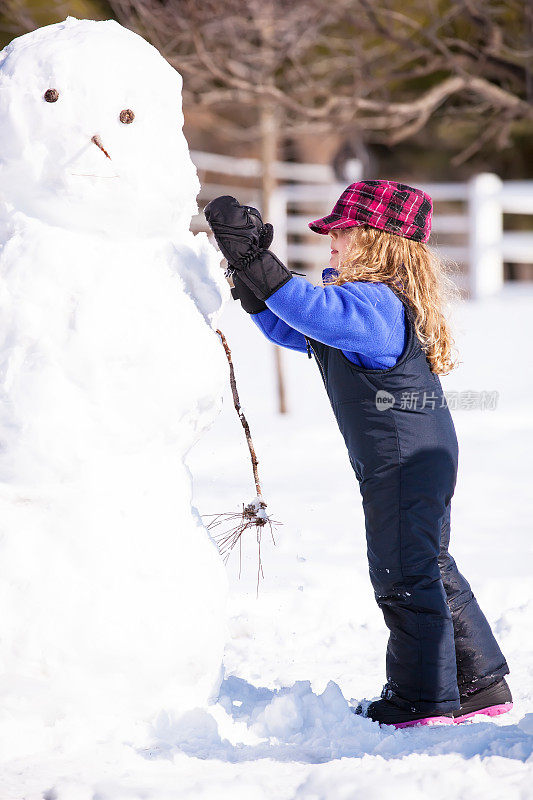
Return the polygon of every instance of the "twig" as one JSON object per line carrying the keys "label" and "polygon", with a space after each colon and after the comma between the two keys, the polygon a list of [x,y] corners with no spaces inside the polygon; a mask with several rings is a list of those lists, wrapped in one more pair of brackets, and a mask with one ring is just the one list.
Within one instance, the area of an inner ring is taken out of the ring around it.
{"label": "twig", "polygon": [[232,522],[231,529],[212,535],[226,564],[235,546],[239,544],[239,579],[241,575],[242,563],[242,535],[248,528],[255,528],[258,547],[257,594],[258,597],[260,579],[264,577],[261,554],[261,541],[262,529],[268,524],[274,546],[276,544],[273,532],[272,526],[280,523],[269,518],[265,511],[267,505],[263,498],[258,473],[258,461],[252,439],[249,425],[243,412],[240,403],[230,349],[224,334],[218,328],[216,331],[220,338],[229,364],[230,382],[233,397],[234,405],[244,430],[251,459],[256,493],[256,498],[246,506],[243,502],[242,512],[229,512],[205,515],[202,517],[212,517],[211,522],[206,526],[208,530],[212,531],[223,523]]}
{"label": "twig", "polygon": [[[220,336],[228,360],[230,372],[230,384],[232,391],[234,405],[245,432],[247,442],[251,458],[254,480],[257,494],[260,499],[262,496],[258,473],[258,462],[255,451],[248,422],[242,410],[240,403],[230,349],[224,334],[217,328],[216,333]],[[267,507],[265,502],[263,507]]]}
{"label": "twig", "polygon": [[241,576],[242,564],[242,534],[248,529],[255,527],[258,547],[257,592],[258,597],[260,579],[264,577],[261,553],[261,540],[263,527],[268,524],[273,544],[276,545],[273,530],[273,525],[280,525],[281,523],[266,516],[258,516],[263,509],[257,510],[257,499],[255,502],[243,507],[243,511],[239,513],[228,512],[223,514],[203,515],[204,518],[210,516],[214,518],[206,527],[211,531],[220,524],[229,520],[239,519],[240,523],[226,531],[213,536],[226,565],[235,546],[239,544],[239,580]]}

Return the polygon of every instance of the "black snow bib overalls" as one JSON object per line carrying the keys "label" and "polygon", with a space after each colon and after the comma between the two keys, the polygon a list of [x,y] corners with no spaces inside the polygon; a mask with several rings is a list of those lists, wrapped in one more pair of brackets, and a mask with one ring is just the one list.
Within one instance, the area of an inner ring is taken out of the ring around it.
{"label": "black snow bib overalls", "polygon": [[381,694],[404,708],[424,712],[458,710],[460,694],[484,686],[510,671],[468,584],[448,552],[450,529],[450,506],[456,483],[458,460],[458,444],[454,426],[438,375],[433,374],[417,336],[409,307],[404,303],[407,342],[396,366],[384,370],[366,369],[350,362],[342,351],[306,336],[310,357],[312,349],[360,487],[364,511],[370,579],[390,634],[386,654],[387,682]]}

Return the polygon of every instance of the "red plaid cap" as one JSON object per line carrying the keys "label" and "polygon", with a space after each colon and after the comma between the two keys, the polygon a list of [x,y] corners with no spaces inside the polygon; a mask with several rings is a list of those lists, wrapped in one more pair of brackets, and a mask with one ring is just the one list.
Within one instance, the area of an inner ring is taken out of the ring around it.
{"label": "red plaid cap", "polygon": [[331,229],[342,229],[366,224],[375,228],[421,242],[427,242],[430,236],[432,212],[432,201],[430,196],[423,191],[404,184],[385,180],[364,180],[352,184],[346,188],[336,203],[330,215],[321,218],[309,223],[311,230],[320,234],[328,234]]}

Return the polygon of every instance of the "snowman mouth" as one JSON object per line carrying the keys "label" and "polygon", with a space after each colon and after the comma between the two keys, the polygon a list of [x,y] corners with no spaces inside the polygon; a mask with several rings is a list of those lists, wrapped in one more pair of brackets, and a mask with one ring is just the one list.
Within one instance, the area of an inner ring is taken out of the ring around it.
{"label": "snowman mouth", "polygon": [[118,178],[121,176],[117,175],[106,175],[108,176],[94,174],[90,173],[84,174],[86,173],[71,173],[73,172],[69,173],[74,176],[83,177],[91,177],[105,179],[111,179]]}

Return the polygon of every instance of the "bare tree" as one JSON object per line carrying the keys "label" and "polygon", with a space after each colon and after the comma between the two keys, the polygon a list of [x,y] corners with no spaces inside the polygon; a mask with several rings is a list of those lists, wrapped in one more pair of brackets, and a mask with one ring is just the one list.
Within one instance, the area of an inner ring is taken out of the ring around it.
{"label": "bare tree", "polygon": [[[358,136],[362,141],[394,145],[417,134],[436,113],[455,122],[466,120],[472,123],[471,139],[456,156],[455,164],[470,158],[490,141],[503,148],[516,124],[533,122],[533,4],[528,0],[412,0],[407,4],[401,0],[302,0],[294,4],[279,0],[174,0],[106,0],[120,22],[146,36],[185,77],[184,108],[204,108],[219,130],[233,141],[263,141],[274,136],[337,132]],[[0,11],[0,32],[16,35],[37,26],[28,4],[17,0],[5,0]],[[49,0],[50,12],[61,9],[61,16],[69,10],[69,0]]]}
{"label": "bare tree", "polygon": [[34,17],[26,7],[15,0],[4,0],[3,7],[0,5],[0,32],[5,37],[13,37],[31,30],[36,27]]}
{"label": "bare tree", "polygon": [[209,109],[219,130],[235,141],[260,141],[265,135],[264,108],[269,107],[276,112],[275,127],[278,135],[356,131],[367,141],[393,145],[418,133],[438,110],[453,119],[477,120],[478,127],[460,158],[469,158],[491,139],[503,146],[515,122],[533,119],[533,6],[524,0],[411,0],[408,5],[397,0],[335,0],[307,0],[292,4],[279,0],[226,0],[223,6],[215,0],[108,0],[120,21],[146,35],[187,78],[183,102]]}

